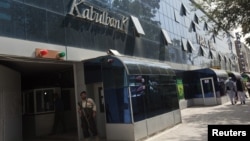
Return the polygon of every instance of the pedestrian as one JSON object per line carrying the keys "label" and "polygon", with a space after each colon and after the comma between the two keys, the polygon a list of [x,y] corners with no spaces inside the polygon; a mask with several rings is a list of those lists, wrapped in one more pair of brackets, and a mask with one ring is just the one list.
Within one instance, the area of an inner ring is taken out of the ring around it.
{"label": "pedestrian", "polygon": [[237,90],[236,85],[232,79],[232,77],[230,77],[225,81],[225,85],[226,91],[228,95],[232,105],[236,104],[235,95],[236,97],[236,92]]}
{"label": "pedestrian", "polygon": [[58,126],[59,128],[61,123],[62,131],[63,133],[64,131],[65,133],[66,129],[64,118],[64,106],[63,101],[57,92],[56,94],[55,92],[54,97],[55,95],[54,107],[55,109],[54,122],[52,134],[54,134],[57,132]]}
{"label": "pedestrian", "polygon": [[238,100],[242,103],[240,104],[245,104],[245,92],[243,83],[241,79],[237,79],[236,82],[237,88]]}
{"label": "pedestrian", "polygon": [[83,131],[84,138],[86,138],[86,139],[92,136],[94,137],[97,136],[97,132],[96,121],[96,105],[93,99],[88,97],[87,96],[87,92],[85,91],[80,92],[81,100],[82,101],[78,102],[78,111],[80,115],[81,122],[81,126]]}

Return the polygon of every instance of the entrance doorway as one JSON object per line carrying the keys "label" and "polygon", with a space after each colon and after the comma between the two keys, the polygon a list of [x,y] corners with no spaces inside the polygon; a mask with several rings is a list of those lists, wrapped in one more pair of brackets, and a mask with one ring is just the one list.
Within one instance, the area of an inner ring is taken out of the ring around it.
{"label": "entrance doorway", "polygon": [[[20,112],[21,118],[19,121],[21,123],[15,123],[16,125],[19,124],[22,126],[20,132],[24,141],[40,139],[49,140],[50,138],[54,138],[54,136],[49,136],[54,120],[54,110],[53,106],[48,103],[53,101],[53,95],[55,90],[59,90],[58,91],[64,100],[64,105],[66,108],[65,118],[67,126],[66,132],[61,134],[61,133],[55,136],[64,136],[70,134],[69,136],[77,136],[77,129],[75,104],[74,85],[73,62],[65,62],[53,60],[27,60],[18,58],[20,59],[4,60],[0,60],[0,65],[4,66],[13,70],[19,73],[20,77],[18,79],[22,82],[15,87],[20,87],[20,91],[16,92],[9,91],[17,96],[13,96],[10,105],[18,105],[20,110],[12,112]],[[17,131],[15,126],[11,126],[14,128],[9,130],[14,134],[13,132]],[[14,75],[6,76],[7,78],[11,78],[15,76]],[[17,102],[12,100],[17,100],[17,97],[20,97]],[[48,93],[42,93],[48,91]],[[44,122],[39,122],[39,120],[42,121]]]}
{"label": "entrance doorway", "polygon": [[216,95],[215,88],[214,84],[213,77],[208,77],[206,78],[202,78],[200,79],[201,87],[202,94],[203,98],[204,105],[215,105],[217,104]]}
{"label": "entrance doorway", "polygon": [[89,94],[91,98],[93,98],[96,104],[97,108],[97,112],[96,121],[97,125],[98,135],[100,138],[106,138],[106,120],[105,107],[104,94],[103,87],[103,83],[101,82],[97,82],[99,83],[88,84],[87,87],[88,93],[92,93],[90,94]]}

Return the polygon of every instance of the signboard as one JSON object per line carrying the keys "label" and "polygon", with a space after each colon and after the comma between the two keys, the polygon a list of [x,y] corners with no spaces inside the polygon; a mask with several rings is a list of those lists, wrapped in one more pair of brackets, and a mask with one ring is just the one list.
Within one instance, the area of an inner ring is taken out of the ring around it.
{"label": "signboard", "polygon": [[183,83],[181,79],[177,79],[177,84],[178,98],[180,99],[184,99],[184,90]]}
{"label": "signboard", "polygon": [[119,15],[111,16],[110,15],[106,10],[98,8],[96,8],[84,2],[84,0],[73,0],[72,4],[68,13],[70,15],[93,22],[107,26],[117,29],[121,31],[125,31],[125,28],[127,27],[128,19],[130,18],[123,16]]}

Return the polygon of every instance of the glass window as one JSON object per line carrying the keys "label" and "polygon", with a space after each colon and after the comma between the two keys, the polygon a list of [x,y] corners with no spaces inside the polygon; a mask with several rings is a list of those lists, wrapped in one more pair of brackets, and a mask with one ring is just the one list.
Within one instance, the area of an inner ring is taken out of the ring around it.
{"label": "glass window", "polygon": [[36,114],[50,112],[54,112],[54,98],[55,90],[54,88],[48,89],[37,89],[28,91],[23,93],[23,113],[26,114]]}
{"label": "glass window", "polygon": [[130,75],[132,76],[128,76],[129,80],[129,84],[131,93],[131,97],[133,113],[134,122],[142,120],[146,118],[145,100],[146,87],[145,80],[146,79],[145,76],[139,75]]}
{"label": "glass window", "polygon": [[183,4],[181,6],[181,11],[182,15],[188,16],[186,15],[190,13],[187,7]]}
{"label": "glass window", "polygon": [[195,22],[193,20],[193,24],[195,28],[195,30],[196,32],[198,28],[199,31],[201,29],[199,25]]}
{"label": "glass window", "polygon": [[48,89],[44,90],[37,90],[35,91],[36,99],[36,112],[38,113],[43,112],[54,111],[54,90],[52,89]]}
{"label": "glass window", "polygon": [[45,7],[46,0],[24,0],[24,3],[31,4],[29,5],[34,5],[40,7]]}
{"label": "glass window", "polygon": [[176,19],[175,18],[173,7],[170,7],[170,11],[169,9],[170,15],[170,19],[172,20]]}
{"label": "glass window", "polygon": [[167,9],[165,1],[160,1],[159,6],[160,4],[160,10],[158,10],[162,13],[167,13]]}
{"label": "glass window", "polygon": [[204,31],[208,31],[208,26],[207,22],[204,22],[204,26],[203,29]]}
{"label": "glass window", "polygon": [[144,31],[140,23],[140,22],[137,17],[131,16],[131,19],[135,27],[137,34],[144,35],[145,35]]}
{"label": "glass window", "polygon": [[169,4],[166,4],[166,13],[163,13],[168,17],[166,18],[170,18],[171,17],[170,13],[171,14],[170,10],[171,12],[171,8]]}
{"label": "glass window", "polygon": [[[90,35],[91,35],[89,31],[88,33],[88,30],[91,24],[87,22],[82,23],[82,21],[78,20],[74,20],[70,18],[66,18],[65,20],[66,30],[66,38],[67,44],[68,46],[72,46],[83,47],[84,41],[86,42],[86,46],[91,45],[93,39],[92,39]],[[85,35],[87,36],[84,36]]]}
{"label": "glass window", "polygon": [[209,54],[211,58],[212,59],[216,59],[216,55],[214,51],[210,50],[209,53],[211,54]]}
{"label": "glass window", "polygon": [[24,6],[21,4],[17,2],[13,2],[13,6],[12,4],[14,10],[12,10],[12,16],[11,20],[12,24],[10,24],[12,28],[11,31],[12,29],[11,33],[12,31],[12,36],[15,37],[23,39],[27,38],[25,36],[25,21]]}
{"label": "glass window", "polygon": [[33,114],[35,112],[34,109],[34,95],[33,91],[29,91],[29,92],[24,93],[23,100],[23,106],[24,104],[23,113],[26,114]]}
{"label": "glass window", "polygon": [[155,16],[150,19],[155,22],[160,22],[158,23],[162,26],[164,23],[161,22],[160,14],[161,14],[158,10],[155,12]]}
{"label": "glass window", "polygon": [[151,74],[151,71],[149,66],[148,65],[140,64],[138,66],[142,74]]}
{"label": "glass window", "polygon": [[221,61],[223,57],[222,56],[219,52],[218,54],[218,60]]}
{"label": "glass window", "polygon": [[160,23],[162,28],[163,28],[167,25],[164,24],[166,24],[164,20],[166,17],[164,17],[164,14],[160,13]]}
{"label": "glass window", "polygon": [[180,23],[180,15],[178,11],[174,10],[175,21],[179,23]]}
{"label": "glass window", "polygon": [[171,40],[166,30],[164,29],[162,29],[162,33],[167,44],[172,44]]}
{"label": "glass window", "polygon": [[203,56],[207,56],[205,55],[207,54],[205,50],[201,45],[200,47],[200,55]]}
{"label": "glass window", "polygon": [[65,17],[49,12],[47,12],[48,26],[48,39],[49,43],[51,43],[65,45],[65,34],[64,23],[64,19]]}
{"label": "glass window", "polygon": [[25,0],[14,0],[16,1],[23,2]]}
{"label": "glass window", "polygon": [[188,47],[187,45],[188,48],[188,52],[193,53],[191,52],[195,51],[195,49],[191,41],[189,40],[187,40],[188,45],[187,43]]}
{"label": "glass window", "polygon": [[47,32],[46,23],[47,25],[46,16],[46,11],[41,9],[36,8],[29,6],[27,6],[25,10],[26,16],[26,35],[28,40],[32,40],[39,41],[47,42]]}
{"label": "glass window", "polygon": [[185,26],[188,28],[191,26],[191,24],[190,26],[191,20],[189,18],[185,17],[184,18],[185,22]]}
{"label": "glass window", "polygon": [[185,51],[189,50],[187,48],[187,40],[183,38],[181,40],[182,45],[182,49]]}
{"label": "glass window", "polygon": [[[59,13],[63,13],[64,11],[63,2],[65,1],[61,0],[46,0],[46,8],[49,10],[54,11]],[[43,1],[45,0],[41,0]]]}
{"label": "glass window", "polygon": [[141,73],[137,64],[131,64],[133,63],[129,64],[131,63],[126,63],[127,68],[129,73],[132,74],[141,74]]}
{"label": "glass window", "polygon": [[194,18],[194,22],[197,24],[199,24],[199,19],[197,15],[195,13]]}
{"label": "glass window", "polygon": [[25,23],[24,10],[23,6],[18,2],[10,1],[5,0],[7,1],[0,1],[0,35],[8,36],[12,37],[23,38],[24,40],[25,36]]}
{"label": "glass window", "polygon": [[[121,88],[127,85],[127,84],[125,76],[125,72],[124,67],[121,63],[116,60],[114,62],[108,63],[102,65],[102,75],[104,84],[104,88],[108,89],[109,88]],[[119,63],[116,63],[117,62]]]}
{"label": "glass window", "polygon": [[121,88],[115,88],[107,89],[104,87],[105,88],[104,91],[105,104],[106,118],[107,123],[130,123],[132,122],[131,117],[130,103],[128,89],[127,87]]}
{"label": "glass window", "polygon": [[64,6],[63,10],[64,8],[64,14],[66,15],[68,13],[72,3],[72,0],[63,0],[63,5],[64,3],[63,7]]}
{"label": "glass window", "polygon": [[[0,30],[0,34],[3,35],[7,35],[7,36],[11,34],[11,13],[10,15],[7,9],[6,11],[2,12],[1,10],[0,17],[0,21],[1,19],[0,26],[1,26]],[[4,3],[0,3],[1,5]],[[2,11],[2,8],[1,9]],[[5,28],[2,28],[3,27]]]}
{"label": "glass window", "polygon": [[177,95],[176,85],[175,81],[175,77],[163,75],[131,75],[127,78],[129,78],[129,83],[130,87],[132,104],[133,110],[133,114],[134,120],[135,122],[148,118],[168,112],[179,108],[179,105]]}
{"label": "glass window", "polygon": [[169,29],[166,29],[172,33],[174,33],[174,28],[172,20],[167,19],[169,20],[167,20],[169,27]]}

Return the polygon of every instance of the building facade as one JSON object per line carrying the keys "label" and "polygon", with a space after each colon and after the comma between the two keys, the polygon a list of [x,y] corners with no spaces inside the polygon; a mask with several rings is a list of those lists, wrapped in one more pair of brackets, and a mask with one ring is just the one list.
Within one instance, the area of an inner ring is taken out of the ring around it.
{"label": "building facade", "polygon": [[250,51],[248,47],[243,43],[241,41],[241,35],[238,33],[236,33],[236,38],[235,42],[236,52],[238,57],[239,67],[241,73],[248,72],[249,72],[249,62],[250,60],[249,55]]}
{"label": "building facade", "polygon": [[[36,136],[48,135],[53,125],[53,116],[54,108],[52,104],[55,92],[60,92],[65,104],[65,116],[69,122],[67,128],[76,132],[79,139],[83,138],[78,114],[76,109],[80,91],[87,90],[97,103],[98,108],[97,125],[101,137],[110,140],[138,140],[149,136],[164,129],[172,127],[181,122],[180,108],[194,105],[204,105],[219,104],[225,101],[225,93],[222,86],[229,73],[237,78],[239,70],[234,39],[229,32],[220,32],[216,35],[212,33],[214,23],[208,22],[208,17],[200,10],[194,7],[191,1],[186,0],[73,0],[0,0],[0,66],[2,74],[0,82],[0,100],[1,127],[0,138],[4,141],[18,140]],[[14,128],[16,136],[12,136]]]}

